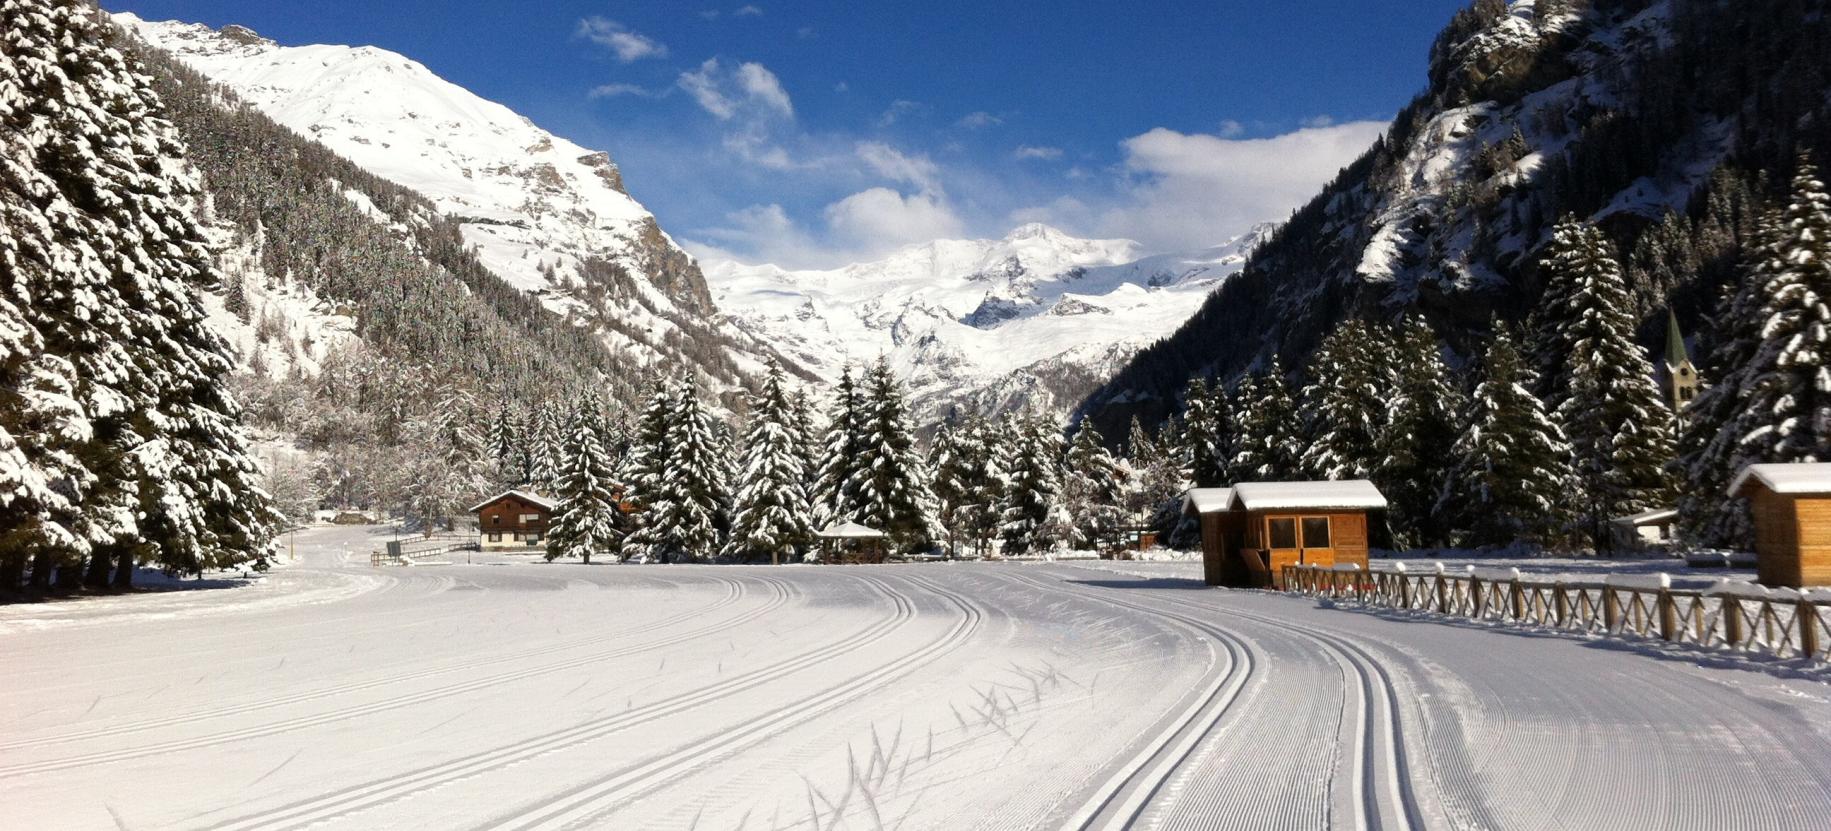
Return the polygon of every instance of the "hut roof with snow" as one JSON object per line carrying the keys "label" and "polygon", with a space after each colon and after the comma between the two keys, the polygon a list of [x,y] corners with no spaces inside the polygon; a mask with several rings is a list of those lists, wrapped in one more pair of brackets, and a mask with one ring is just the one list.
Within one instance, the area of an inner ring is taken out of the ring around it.
{"label": "hut roof with snow", "polygon": [[1232,509],[1252,511],[1340,509],[1345,510],[1384,510],[1388,502],[1370,480],[1342,480],[1338,481],[1277,482],[1239,483],[1232,488]]}
{"label": "hut roof with snow", "polygon": [[885,537],[885,533],[851,521],[846,521],[833,524],[818,532],[816,536],[823,539],[876,539]]}

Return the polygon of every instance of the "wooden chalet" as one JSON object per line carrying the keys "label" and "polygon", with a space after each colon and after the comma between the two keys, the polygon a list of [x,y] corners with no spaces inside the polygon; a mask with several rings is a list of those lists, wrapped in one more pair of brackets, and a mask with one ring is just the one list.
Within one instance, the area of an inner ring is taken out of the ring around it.
{"label": "wooden chalet", "polygon": [[481,551],[544,548],[546,536],[555,512],[555,503],[545,497],[519,490],[511,489],[469,508],[477,515]]}
{"label": "wooden chalet", "polygon": [[1277,587],[1283,567],[1293,564],[1331,566],[1352,564],[1366,569],[1369,550],[1369,512],[1386,510],[1387,502],[1371,482],[1360,480],[1338,481],[1241,483],[1229,488],[1193,489],[1184,498],[1184,513],[1200,521],[1205,583],[1216,586],[1253,587]]}
{"label": "wooden chalet", "polygon": [[1748,499],[1755,526],[1758,581],[1766,586],[1796,588],[1831,585],[1831,463],[1753,464],[1741,471],[1729,487],[1729,495]]}

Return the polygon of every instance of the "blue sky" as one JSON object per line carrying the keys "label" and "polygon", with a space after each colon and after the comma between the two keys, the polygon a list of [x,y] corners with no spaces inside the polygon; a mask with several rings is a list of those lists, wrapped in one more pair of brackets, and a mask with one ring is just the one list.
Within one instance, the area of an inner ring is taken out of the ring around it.
{"label": "blue sky", "polygon": [[311,4],[212,0],[108,0],[107,6],[149,18],[245,25],[281,42],[375,45],[405,54],[461,86],[515,109],[553,132],[613,154],[631,192],[696,253],[797,266],[833,265],[938,236],[998,236],[1023,221],[1047,221],[1077,235],[1134,237],[1159,252],[1218,244],[1259,221],[1280,219],[1369,144],[1393,113],[1423,87],[1428,44],[1463,0],[1267,2],[1066,2],[1005,4],[951,0],[848,2],[484,2],[480,0],[317,0]]}

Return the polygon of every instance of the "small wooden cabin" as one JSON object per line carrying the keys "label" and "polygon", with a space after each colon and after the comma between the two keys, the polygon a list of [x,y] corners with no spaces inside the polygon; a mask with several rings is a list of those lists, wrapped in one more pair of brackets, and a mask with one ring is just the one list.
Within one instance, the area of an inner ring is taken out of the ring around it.
{"label": "small wooden cabin", "polygon": [[1766,586],[1796,588],[1831,585],[1831,463],[1753,464],[1741,471],[1729,488],[1729,495],[1748,499],[1755,525],[1758,581]]}
{"label": "small wooden cabin", "polygon": [[481,550],[496,550],[544,548],[546,536],[554,515],[555,503],[545,497],[518,490],[508,490],[474,506],[469,510],[477,515]]}
{"label": "small wooden cabin", "polygon": [[1205,581],[1210,585],[1245,587],[1274,587],[1280,585],[1282,568],[1292,564],[1331,566],[1352,564],[1367,568],[1369,548],[1369,512],[1386,510],[1387,502],[1372,483],[1364,480],[1334,481],[1238,483],[1231,488],[1195,489],[1185,499],[1185,513],[1201,519]]}

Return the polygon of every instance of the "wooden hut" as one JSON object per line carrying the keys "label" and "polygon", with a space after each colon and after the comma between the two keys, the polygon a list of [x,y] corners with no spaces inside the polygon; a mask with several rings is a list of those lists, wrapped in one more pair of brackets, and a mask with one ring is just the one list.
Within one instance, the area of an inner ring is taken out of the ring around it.
{"label": "wooden hut", "polygon": [[523,491],[511,489],[469,508],[471,512],[477,514],[481,550],[525,549],[544,548],[544,541],[555,510],[555,504],[547,498]]}
{"label": "wooden hut", "polygon": [[1385,510],[1387,502],[1374,485],[1366,480],[1241,483],[1227,489],[1196,489],[1185,498],[1185,512],[1201,518],[1205,581],[1210,585],[1262,587],[1279,585],[1282,568],[1292,564],[1330,566],[1352,564],[1367,568],[1369,512]]}
{"label": "wooden hut", "polygon": [[816,533],[821,542],[821,562],[850,564],[873,563],[883,563],[887,556],[886,536],[884,532],[850,521],[844,521],[832,525]]}
{"label": "wooden hut", "polygon": [[1758,581],[1766,586],[1796,588],[1831,585],[1831,463],[1753,464],[1741,471],[1729,487],[1729,495],[1748,499],[1755,525]]}

